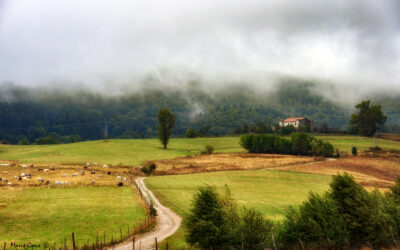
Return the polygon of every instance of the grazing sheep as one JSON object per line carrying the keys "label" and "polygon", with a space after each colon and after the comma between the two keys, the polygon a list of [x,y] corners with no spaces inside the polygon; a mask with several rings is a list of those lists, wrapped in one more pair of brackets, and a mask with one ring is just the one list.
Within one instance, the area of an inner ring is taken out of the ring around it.
{"label": "grazing sheep", "polygon": [[103,167],[104,168],[108,168],[108,165],[104,164]]}
{"label": "grazing sheep", "polygon": [[90,163],[86,163],[86,166],[90,166]]}
{"label": "grazing sheep", "polygon": [[34,167],[34,164],[30,164],[30,167]]}
{"label": "grazing sheep", "polygon": [[10,186],[13,184],[10,182],[6,183]]}
{"label": "grazing sheep", "polygon": [[107,174],[110,175],[111,175],[111,171],[108,171]]}
{"label": "grazing sheep", "polygon": [[4,178],[3,181],[4,182],[8,182],[8,179]]}
{"label": "grazing sheep", "polygon": [[89,167],[85,165],[83,168],[86,169]]}
{"label": "grazing sheep", "polygon": [[8,171],[5,171],[6,176],[8,173]]}
{"label": "grazing sheep", "polygon": [[14,176],[14,179],[18,179],[18,176]]}
{"label": "grazing sheep", "polygon": [[79,173],[72,173],[72,175],[70,176],[74,177],[79,175]]}
{"label": "grazing sheep", "polygon": [[125,181],[127,181],[127,178],[125,177],[122,179]]}
{"label": "grazing sheep", "polygon": [[29,178],[27,177],[22,177],[23,180],[27,180]]}
{"label": "grazing sheep", "polygon": [[91,183],[94,184],[97,182],[94,180],[92,180]]}
{"label": "grazing sheep", "polygon": [[36,179],[43,182],[43,178],[41,177],[39,177]]}
{"label": "grazing sheep", "polygon": [[50,184],[50,180],[48,180],[47,179],[46,184]]}
{"label": "grazing sheep", "polygon": [[80,173],[82,176],[85,175],[85,171],[84,170],[80,170]]}
{"label": "grazing sheep", "polygon": [[43,171],[44,169],[43,168],[39,168],[38,171]]}
{"label": "grazing sheep", "polygon": [[96,173],[96,171],[91,171],[91,173],[92,175]]}
{"label": "grazing sheep", "polygon": [[50,170],[54,171],[56,169],[53,167],[51,167]]}
{"label": "grazing sheep", "polygon": [[64,181],[55,181],[55,183],[54,181],[55,185],[64,185]]}
{"label": "grazing sheep", "polygon": [[65,181],[65,185],[69,185],[71,184],[67,181]]}
{"label": "grazing sheep", "polygon": [[45,172],[49,171],[49,169],[43,169],[44,173]]}
{"label": "grazing sheep", "polygon": [[103,175],[101,174],[100,173],[99,178],[103,178]]}
{"label": "grazing sheep", "polygon": [[119,182],[118,185],[120,187],[124,186],[123,185],[123,182]]}
{"label": "grazing sheep", "polygon": [[67,177],[68,175],[69,174],[65,173],[64,172],[63,177]]}
{"label": "grazing sheep", "polygon": [[122,180],[122,177],[121,176],[117,176],[118,181],[119,180]]}
{"label": "grazing sheep", "polygon": [[97,166],[97,163],[94,163],[94,166]]}
{"label": "grazing sheep", "polygon": [[26,169],[28,166],[26,165],[21,165],[21,167]]}

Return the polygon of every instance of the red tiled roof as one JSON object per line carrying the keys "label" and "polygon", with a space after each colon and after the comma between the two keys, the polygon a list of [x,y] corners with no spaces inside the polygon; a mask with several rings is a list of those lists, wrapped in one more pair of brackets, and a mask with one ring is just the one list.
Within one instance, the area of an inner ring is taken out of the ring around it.
{"label": "red tiled roof", "polygon": [[283,122],[296,122],[298,120],[302,120],[306,118],[302,117],[298,117],[296,118],[288,118],[283,120]]}

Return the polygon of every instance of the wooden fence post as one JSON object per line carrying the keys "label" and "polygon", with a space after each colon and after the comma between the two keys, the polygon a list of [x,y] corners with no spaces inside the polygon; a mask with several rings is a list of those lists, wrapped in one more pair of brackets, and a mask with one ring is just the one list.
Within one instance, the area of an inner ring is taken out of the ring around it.
{"label": "wooden fence post", "polygon": [[122,243],[122,230],[120,225],[120,240]]}
{"label": "wooden fence post", "polygon": [[388,224],[389,231],[391,235],[393,241],[395,245],[396,247],[398,243],[397,242],[393,234],[390,226]]}
{"label": "wooden fence post", "polygon": [[4,250],[6,249],[6,242],[4,242]]}
{"label": "wooden fence post", "polygon": [[133,250],[135,250],[135,237],[134,235],[132,240],[133,246]]}
{"label": "wooden fence post", "polygon": [[155,249],[158,250],[157,237],[155,237]]}
{"label": "wooden fence post", "polygon": [[277,248],[274,235],[273,229],[271,229],[271,234],[274,248],[274,250],[277,250]]}
{"label": "wooden fence post", "polygon": [[166,242],[166,250],[168,250],[169,249],[168,244],[168,242]]}
{"label": "wooden fence post", "polygon": [[97,249],[99,245],[98,244],[98,233],[97,231],[96,240],[96,247]]}
{"label": "wooden fence post", "polygon": [[304,250],[304,246],[300,238],[298,238],[300,244],[302,249]]}
{"label": "wooden fence post", "polygon": [[72,238],[73,250],[76,250],[75,241],[74,237],[74,233],[72,231]]}

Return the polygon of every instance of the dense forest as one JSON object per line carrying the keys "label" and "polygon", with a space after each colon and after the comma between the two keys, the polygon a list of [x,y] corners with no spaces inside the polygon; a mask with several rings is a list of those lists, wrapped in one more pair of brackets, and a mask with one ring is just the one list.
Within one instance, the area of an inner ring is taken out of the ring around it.
{"label": "dense forest", "polygon": [[[4,139],[14,144],[26,138],[32,143],[38,138],[43,138],[50,135],[59,141],[64,142],[99,139],[106,137],[117,138],[145,138],[154,137],[156,133],[157,120],[156,116],[159,109],[168,107],[176,116],[176,125],[174,129],[174,136],[183,136],[188,128],[192,127],[202,136],[232,134],[235,128],[246,125],[250,126],[254,125],[273,126],[281,119],[292,116],[304,116],[314,120],[314,126],[346,131],[352,107],[346,106],[327,98],[316,90],[317,83],[304,81],[284,80],[275,89],[263,90],[252,88],[245,84],[235,84],[215,89],[211,91],[199,84],[191,83],[182,88],[166,87],[151,87],[117,96],[108,96],[82,90],[48,90],[44,88],[27,88],[8,83],[0,86],[0,139]],[[381,94],[369,98],[382,104],[389,118],[385,130],[389,132],[399,132],[400,112],[399,96],[389,96]]]}

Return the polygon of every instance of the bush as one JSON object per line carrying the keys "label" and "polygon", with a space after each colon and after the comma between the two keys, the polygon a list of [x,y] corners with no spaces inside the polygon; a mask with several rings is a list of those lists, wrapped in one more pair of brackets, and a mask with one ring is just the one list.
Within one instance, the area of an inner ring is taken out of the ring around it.
{"label": "bush", "polygon": [[20,140],[18,144],[21,145],[30,145],[30,143],[28,139],[26,138],[24,138]]}
{"label": "bush", "polygon": [[261,213],[253,209],[242,208],[240,214],[238,213],[237,206],[231,197],[229,189],[226,186],[226,193],[223,197],[217,193],[215,187],[205,186],[201,188],[195,193],[191,210],[187,218],[185,226],[187,230],[186,239],[188,243],[198,246],[202,249],[242,249],[243,246],[246,249],[265,249],[266,246],[272,246],[269,233],[271,231],[273,223],[263,217]]}
{"label": "bush", "polygon": [[201,151],[201,154],[211,154],[213,153],[215,149],[214,147],[210,145],[206,145],[203,151]]}
{"label": "bush", "polygon": [[392,233],[397,238],[400,234],[400,206],[396,203],[394,198],[397,187],[393,187],[392,192],[385,196],[377,190],[370,193],[359,184],[355,182],[354,178],[345,173],[344,175],[340,175],[334,176],[330,185],[330,190],[323,195],[319,195],[311,193],[307,201],[302,204],[298,210],[292,208],[287,212],[281,233],[282,240],[288,243],[297,243],[300,237],[304,243],[318,243],[326,244],[328,238],[332,243],[337,242],[339,249],[345,238],[351,241],[352,245],[362,245],[368,242],[377,248],[387,246],[393,243],[391,236]]}
{"label": "bush", "polygon": [[152,203],[150,205],[149,212],[151,217],[153,217],[157,216],[157,211],[154,207]]}
{"label": "bush", "polygon": [[35,144],[39,145],[52,144],[58,144],[60,143],[59,139],[54,137],[55,136],[50,135],[46,137],[41,137],[36,139],[35,142]]}
{"label": "bush", "polygon": [[189,130],[188,128],[185,134],[185,137],[188,138],[193,138],[197,137],[197,133],[196,132],[193,128],[189,128]]}
{"label": "bush", "polygon": [[354,145],[352,148],[352,155],[355,156],[358,154],[357,149]]}
{"label": "bush", "polygon": [[149,176],[156,170],[156,166],[153,162],[153,164],[151,164],[148,166],[143,166],[141,169],[142,172],[148,176]]}
{"label": "bush", "polygon": [[2,139],[0,142],[0,144],[6,145],[10,144],[6,139]]}
{"label": "bush", "polygon": [[295,129],[294,126],[288,125],[290,126],[284,126],[280,127],[279,132],[279,134],[284,135],[289,135],[293,133],[294,131],[295,133]]}
{"label": "bush", "polygon": [[251,153],[265,153],[288,154],[310,155],[326,157],[332,157],[334,153],[334,149],[332,145],[328,142],[324,142],[309,135],[305,133],[292,133],[290,140],[284,137],[269,134],[265,135],[257,135],[253,134],[249,135],[242,135],[240,139],[240,145]]}

